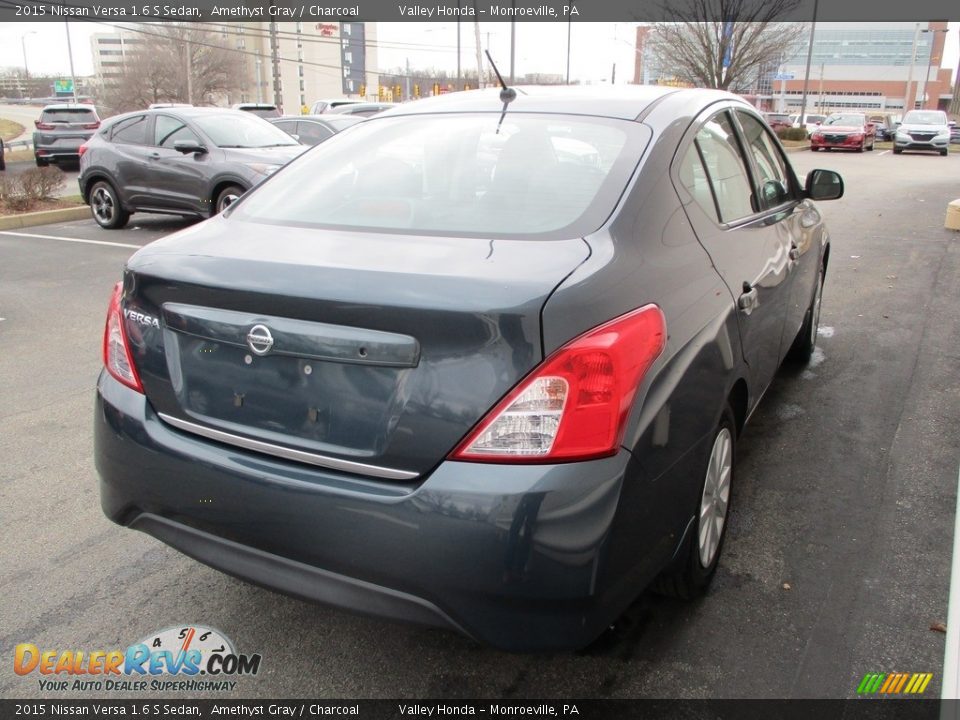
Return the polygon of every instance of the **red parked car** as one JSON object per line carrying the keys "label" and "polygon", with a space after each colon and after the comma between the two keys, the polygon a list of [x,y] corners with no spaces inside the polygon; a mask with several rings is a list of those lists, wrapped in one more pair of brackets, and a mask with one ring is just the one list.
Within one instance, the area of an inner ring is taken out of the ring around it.
{"label": "red parked car", "polygon": [[867,150],[873,150],[876,138],[876,126],[861,113],[834,113],[826,118],[811,136],[811,151],[833,148],[850,149],[860,152]]}
{"label": "red parked car", "polygon": [[777,113],[769,112],[763,114],[763,116],[770,128],[776,132],[777,131],[782,128],[791,128],[792,124],[790,116],[784,113]]}

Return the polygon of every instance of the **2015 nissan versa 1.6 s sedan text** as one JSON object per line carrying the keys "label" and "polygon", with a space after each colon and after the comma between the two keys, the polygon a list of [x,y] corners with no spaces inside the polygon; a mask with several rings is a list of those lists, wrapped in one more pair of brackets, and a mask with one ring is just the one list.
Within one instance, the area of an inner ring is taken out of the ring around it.
{"label": "2015 nissan versa 1.6 s sedan text", "polygon": [[717,567],[726,528],[738,435],[786,355],[808,358],[814,345],[831,242],[813,200],[841,197],[843,184],[835,173],[816,169],[800,185],[777,140],[755,110],[735,96],[717,91],[634,87],[491,90],[451,95],[402,105],[336,136],[285,167],[216,217],[153,243],[132,256],[109,304],[96,406],[96,454],[104,511],[113,521],[154,536],[203,563],[282,592],[378,615],[451,628],[498,647],[519,650],[578,647],[590,643],[650,584],[684,598],[703,592]]}

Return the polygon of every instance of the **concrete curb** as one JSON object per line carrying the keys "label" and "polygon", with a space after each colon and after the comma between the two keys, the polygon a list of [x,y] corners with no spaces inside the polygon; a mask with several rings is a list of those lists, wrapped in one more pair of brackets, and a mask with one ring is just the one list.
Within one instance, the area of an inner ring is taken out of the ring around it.
{"label": "concrete curb", "polygon": [[810,143],[805,145],[790,147],[784,147],[784,150],[788,153],[801,152],[810,150]]}
{"label": "concrete curb", "polygon": [[66,222],[87,219],[91,217],[91,212],[89,206],[83,205],[73,208],[65,208],[7,216],[0,216],[0,230],[7,230],[25,228],[59,222]]}

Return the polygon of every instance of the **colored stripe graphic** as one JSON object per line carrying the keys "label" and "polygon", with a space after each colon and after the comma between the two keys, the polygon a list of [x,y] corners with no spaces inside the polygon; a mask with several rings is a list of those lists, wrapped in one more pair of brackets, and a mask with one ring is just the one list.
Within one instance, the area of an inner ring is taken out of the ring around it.
{"label": "colored stripe graphic", "polygon": [[922,694],[932,679],[932,673],[866,673],[857,688],[857,694]]}

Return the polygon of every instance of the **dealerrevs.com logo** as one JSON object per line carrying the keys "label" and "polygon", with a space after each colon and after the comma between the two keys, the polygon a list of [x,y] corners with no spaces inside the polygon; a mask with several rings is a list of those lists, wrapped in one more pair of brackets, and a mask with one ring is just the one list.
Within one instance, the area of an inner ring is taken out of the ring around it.
{"label": "dealerrevs.com logo", "polygon": [[21,676],[37,675],[40,691],[152,691],[233,691],[237,685],[236,677],[256,675],[260,669],[261,655],[237,653],[232,642],[217,630],[197,625],[167,628],[121,650],[68,650],[42,649],[31,643],[17,644],[14,654],[14,671]]}

